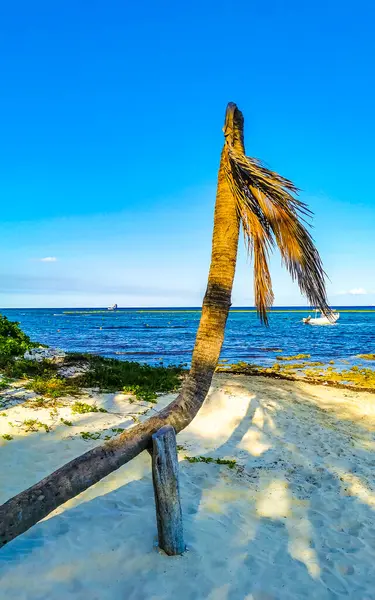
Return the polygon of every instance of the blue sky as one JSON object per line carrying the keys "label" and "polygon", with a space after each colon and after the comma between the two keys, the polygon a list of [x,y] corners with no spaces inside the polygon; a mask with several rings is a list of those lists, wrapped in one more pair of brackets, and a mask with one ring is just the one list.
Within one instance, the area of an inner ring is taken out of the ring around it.
{"label": "blue sky", "polygon": [[[216,177],[222,141],[222,126],[226,102],[235,101],[245,114],[247,153],[261,158],[270,166],[291,179],[303,190],[301,196],[315,212],[313,234],[330,278],[328,288],[331,304],[375,304],[375,218],[373,164],[375,86],[373,26],[375,7],[372,1],[322,2],[239,0],[233,3],[211,0],[122,2],[17,0],[4,4],[0,21],[0,51],[2,132],[0,145],[1,235],[0,307],[104,306],[116,302],[122,306],[199,306],[205,287],[209,260]],[[275,255],[272,265],[276,305],[305,304]],[[253,301],[251,270],[242,249],[233,294],[234,305],[250,305]]]}

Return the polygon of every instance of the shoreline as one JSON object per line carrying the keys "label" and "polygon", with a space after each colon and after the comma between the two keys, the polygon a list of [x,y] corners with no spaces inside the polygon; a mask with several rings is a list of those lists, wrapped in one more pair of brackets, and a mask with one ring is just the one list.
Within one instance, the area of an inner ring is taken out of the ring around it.
{"label": "shoreline", "polygon": [[254,370],[254,371],[250,373],[240,369],[232,372],[230,369],[220,369],[215,372],[217,374],[240,375],[248,377],[261,377],[296,382],[307,383],[311,385],[326,386],[338,389],[375,394],[375,387],[369,387],[352,385],[324,379],[315,379],[310,377],[282,374],[275,372],[267,372],[266,368],[258,367],[259,371]]}

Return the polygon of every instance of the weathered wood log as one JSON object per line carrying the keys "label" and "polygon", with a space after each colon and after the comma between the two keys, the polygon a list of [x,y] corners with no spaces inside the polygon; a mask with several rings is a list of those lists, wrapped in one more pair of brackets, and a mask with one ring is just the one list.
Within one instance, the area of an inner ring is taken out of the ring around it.
{"label": "weathered wood log", "polygon": [[185,547],[183,533],[182,512],[181,508],[178,473],[179,469],[176,444],[176,435],[172,426],[165,426],[152,435],[153,446],[152,467],[157,523],[159,547],[171,556],[181,554],[185,551]]}
{"label": "weathered wood log", "polygon": [[200,374],[196,368],[194,377],[188,376],[178,397],[170,404],[156,415],[104,444],[89,451],[66,464],[36,484],[15,496],[0,506],[0,548],[7,543],[30,528],[62,504],[76,496],[150,447],[152,443],[152,434],[168,423],[178,432],[185,428],[192,420],[202,404],[209,388],[214,368],[207,378],[207,372],[203,366]]}

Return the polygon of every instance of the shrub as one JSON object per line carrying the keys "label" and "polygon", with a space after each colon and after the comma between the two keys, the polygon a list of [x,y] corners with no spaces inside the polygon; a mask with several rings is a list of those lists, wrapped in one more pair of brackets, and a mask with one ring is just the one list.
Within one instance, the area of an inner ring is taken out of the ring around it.
{"label": "shrub", "polygon": [[32,342],[29,337],[21,329],[18,322],[9,321],[7,317],[0,315],[0,364],[2,365],[7,364],[8,361],[14,357],[18,356],[22,356],[25,352],[33,347],[38,346],[38,344]]}
{"label": "shrub", "polygon": [[3,390],[8,388],[10,384],[10,380],[9,379],[5,377],[0,380],[0,390]]}
{"label": "shrub", "polygon": [[14,360],[8,360],[8,362],[1,364],[1,357],[0,360],[0,364],[3,368],[5,373],[8,377],[19,378],[42,377],[47,378],[56,375],[57,370],[57,366],[45,361],[40,362],[24,359]]}

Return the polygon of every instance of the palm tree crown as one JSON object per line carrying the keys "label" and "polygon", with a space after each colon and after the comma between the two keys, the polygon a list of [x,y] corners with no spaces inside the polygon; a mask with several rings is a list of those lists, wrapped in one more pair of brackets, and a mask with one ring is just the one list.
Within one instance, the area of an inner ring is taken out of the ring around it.
{"label": "palm tree crown", "polygon": [[235,199],[238,213],[243,229],[246,245],[254,263],[254,288],[255,304],[261,320],[267,324],[267,310],[272,305],[274,298],[268,262],[270,252],[276,245],[279,249],[282,259],[293,279],[297,281],[301,291],[307,298],[311,305],[317,306],[325,313],[329,312],[325,288],[325,275],[320,257],[310,234],[303,223],[305,217],[312,214],[305,204],[295,197],[298,192],[297,187],[289,180],[268,169],[257,159],[248,157],[242,152],[243,144],[233,144],[233,135],[226,134],[237,130],[237,138],[243,139],[243,119],[242,114],[234,103],[229,103],[227,111],[226,122],[224,127],[225,141],[223,152],[223,159],[227,181]]}

